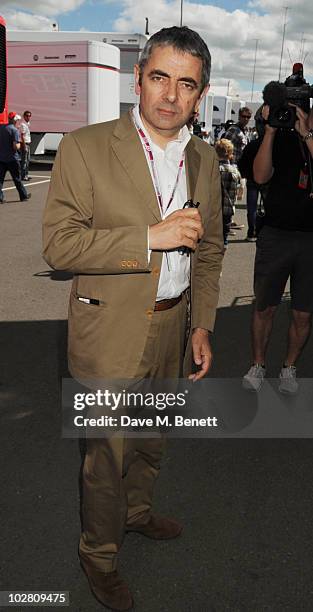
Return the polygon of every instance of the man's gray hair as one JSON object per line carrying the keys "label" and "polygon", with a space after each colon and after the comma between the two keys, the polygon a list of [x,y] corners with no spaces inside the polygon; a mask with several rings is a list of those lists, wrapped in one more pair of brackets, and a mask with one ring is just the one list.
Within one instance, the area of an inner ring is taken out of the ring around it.
{"label": "man's gray hair", "polygon": [[188,53],[202,60],[201,91],[209,84],[211,65],[211,56],[208,48],[206,44],[199,34],[185,26],[180,27],[174,26],[168,28],[164,28],[154,34],[147,42],[142,52],[139,62],[139,67],[140,77],[142,77],[143,70],[155,47],[167,46],[171,46],[179,51]]}

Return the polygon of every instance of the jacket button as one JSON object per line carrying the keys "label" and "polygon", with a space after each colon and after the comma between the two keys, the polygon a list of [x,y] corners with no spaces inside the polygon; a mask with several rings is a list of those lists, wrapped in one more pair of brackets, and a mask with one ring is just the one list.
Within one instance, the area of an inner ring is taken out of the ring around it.
{"label": "jacket button", "polygon": [[149,309],[149,310],[146,311],[146,316],[147,314],[148,318],[151,318],[153,314],[154,311]]}

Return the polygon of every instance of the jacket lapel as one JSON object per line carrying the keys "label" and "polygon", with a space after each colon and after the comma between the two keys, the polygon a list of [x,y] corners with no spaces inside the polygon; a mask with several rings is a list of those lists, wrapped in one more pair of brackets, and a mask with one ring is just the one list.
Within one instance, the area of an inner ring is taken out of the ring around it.
{"label": "jacket lapel", "polygon": [[[192,138],[188,143],[186,150],[186,167],[187,187],[187,191],[188,199],[192,198],[195,203],[195,195],[198,178],[199,174],[201,158],[196,148]],[[190,280],[192,275],[194,260],[194,252],[190,252]],[[190,318],[189,323],[190,325]]]}
{"label": "jacket lapel", "polygon": [[200,168],[200,162],[201,160],[200,155],[196,149],[193,139],[188,142],[186,149],[186,167],[187,185],[187,189],[188,199],[192,198],[194,201],[197,182]]}
{"label": "jacket lapel", "polygon": [[126,171],[130,179],[139,192],[144,206],[148,207],[155,220],[160,221],[161,217],[157,199],[146,157],[138,135],[131,118],[127,112],[120,120],[117,124],[113,136],[112,143],[112,147],[116,155]]}

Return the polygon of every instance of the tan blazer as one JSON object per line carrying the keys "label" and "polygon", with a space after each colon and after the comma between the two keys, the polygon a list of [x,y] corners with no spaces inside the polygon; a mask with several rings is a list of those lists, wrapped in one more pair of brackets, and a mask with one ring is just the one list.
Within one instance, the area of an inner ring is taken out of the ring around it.
{"label": "tan blazer", "polygon": [[[128,113],[118,120],[86,127],[66,135],[61,142],[55,161],[43,222],[44,259],[55,269],[72,271],[75,275],[70,296],[69,313],[69,368],[75,378],[130,378],[134,376],[142,356],[156,298],[162,256],[161,252],[153,252],[149,264],[147,253],[147,227],[161,220],[157,201],[143,147]],[[200,202],[200,211],[205,227],[205,234],[191,260],[192,327],[213,329],[219,289],[219,280],[223,248],[219,168],[214,149],[193,136],[186,149],[187,180],[189,196]],[[87,304],[77,300],[78,296],[100,300],[100,305]]]}

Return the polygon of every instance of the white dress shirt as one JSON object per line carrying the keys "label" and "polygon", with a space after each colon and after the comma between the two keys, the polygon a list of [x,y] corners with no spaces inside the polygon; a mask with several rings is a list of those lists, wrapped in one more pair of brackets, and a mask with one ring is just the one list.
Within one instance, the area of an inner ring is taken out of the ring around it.
{"label": "white dress shirt", "polygon": [[[166,208],[172,194],[178,171],[179,163],[182,157],[184,151],[191,137],[186,125],[181,129],[176,139],[171,141],[167,144],[165,149],[163,149],[153,142],[140,116],[139,105],[136,105],[133,110],[136,123],[141,127],[149,142],[153,156],[164,208]],[[177,297],[190,285],[190,257],[186,254],[181,255],[177,250],[163,253],[162,262],[157,295],[157,301]],[[183,167],[175,193],[174,197],[169,207],[162,216],[163,219],[173,212],[182,208],[187,199],[186,164],[185,161]],[[154,185],[154,179],[151,164],[144,144],[141,140],[146,157],[152,180]]]}

